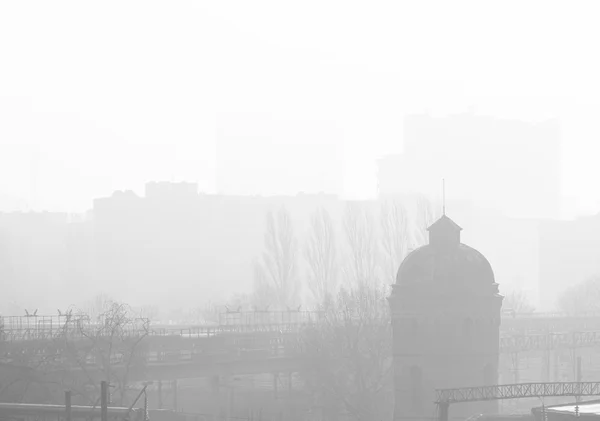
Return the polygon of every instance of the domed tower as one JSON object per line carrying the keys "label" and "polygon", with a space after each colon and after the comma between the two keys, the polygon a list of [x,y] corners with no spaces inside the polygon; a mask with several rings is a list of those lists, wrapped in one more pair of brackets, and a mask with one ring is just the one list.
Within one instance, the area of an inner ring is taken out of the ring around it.
{"label": "domed tower", "polygon": [[[499,333],[502,299],[490,264],[484,256],[476,250],[460,242],[461,227],[445,215],[429,227],[429,244],[412,251],[401,263],[389,301],[392,315],[396,401],[395,406],[395,419],[434,416],[435,389],[480,386],[497,384],[499,356]],[[451,416],[468,416],[480,413],[493,413],[497,411],[497,402],[478,403],[453,405]]]}

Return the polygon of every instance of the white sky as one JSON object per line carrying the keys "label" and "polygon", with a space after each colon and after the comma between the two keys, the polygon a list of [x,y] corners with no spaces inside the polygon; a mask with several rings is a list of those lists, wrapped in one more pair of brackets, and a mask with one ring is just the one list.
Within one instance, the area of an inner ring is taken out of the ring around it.
{"label": "white sky", "polygon": [[598,1],[438,1],[260,1],[138,1],[43,1],[0,2],[0,193],[22,197],[42,208],[76,211],[91,207],[91,198],[108,195],[115,189],[133,189],[141,193],[144,182],[151,180],[197,180],[204,191],[215,190],[215,145],[218,116],[230,113],[259,112],[279,117],[332,122],[344,133],[345,192],[357,198],[375,195],[375,159],[383,154],[400,150],[403,114],[428,109],[437,112],[460,111],[473,104],[478,112],[529,119],[560,116],[564,127],[564,191],[580,211],[596,211],[600,197],[595,181],[600,175],[596,162],[599,153],[600,65],[597,52],[600,35]]}

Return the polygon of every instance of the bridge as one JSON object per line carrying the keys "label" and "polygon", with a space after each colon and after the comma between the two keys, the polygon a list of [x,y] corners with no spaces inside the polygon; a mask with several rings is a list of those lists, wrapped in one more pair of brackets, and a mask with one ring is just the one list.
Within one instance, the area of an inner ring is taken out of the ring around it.
{"label": "bridge", "polygon": [[[276,390],[292,384],[292,374],[315,366],[314,357],[306,353],[299,334],[307,328],[323,322],[323,314],[316,312],[282,312],[225,314],[216,325],[157,325],[140,318],[122,331],[118,340],[131,343],[143,336],[143,340],[136,351],[134,363],[120,361],[110,362],[111,377],[127,378],[130,384],[152,380],[157,384],[155,393],[160,397],[161,383],[172,397],[178,394],[177,380],[207,378],[221,387],[234,387],[236,377],[262,375],[260,381]],[[84,317],[46,316],[0,318],[0,360],[2,372],[14,377],[30,376],[44,383],[67,384],[80,381],[96,383],[106,378],[106,363],[101,356],[82,350],[82,359],[76,363],[71,360],[60,361],[64,356],[63,349],[68,346],[85,350],[90,344],[89,335],[100,332],[101,328]],[[509,362],[529,352],[543,352],[547,356],[549,351],[588,349],[600,346],[600,314],[582,315],[511,315],[502,317],[500,349]],[[458,403],[461,396],[513,399],[524,386],[516,385],[496,386],[478,391],[472,389],[456,389],[452,398],[440,398],[438,407],[442,416],[446,405]],[[39,371],[22,364],[21,356],[24,350],[33,353],[35,358],[52,361]],[[537,375],[526,377],[528,381],[577,379],[575,375],[564,378]],[[578,357],[577,352],[572,352],[570,357],[575,367]],[[516,375],[506,383],[519,383],[520,377]],[[550,358],[543,357],[540,364],[550,364]],[[577,395],[587,396],[582,389]],[[160,382],[173,382],[169,386]],[[563,394],[551,396],[569,396]]]}
{"label": "bridge", "polygon": [[[144,335],[144,346],[137,351],[137,356],[146,363],[142,366],[128,367],[130,379],[135,380],[159,379],[166,380],[214,376],[225,374],[248,374],[290,372],[296,371],[310,363],[303,351],[298,334],[304,329],[322,322],[323,314],[318,312],[284,311],[280,312],[257,312],[227,313],[220,317],[220,324],[212,326],[184,326],[150,325],[147,320],[139,319],[123,332],[123,337],[138,338]],[[600,314],[571,315],[541,314],[537,315],[503,316],[500,343],[500,353],[513,355],[521,352],[587,348],[600,347]],[[24,316],[0,318],[0,343],[5,363],[15,362],[11,354],[20,352],[26,343],[30,349],[36,349],[40,355],[58,357],[65,340],[76,342],[84,339],[97,327],[84,316],[61,316]],[[542,326],[576,328],[581,326],[581,320],[585,320],[585,326],[594,327],[599,330],[561,332],[543,331]],[[102,371],[102,364],[92,355],[86,355],[84,363],[87,374],[97,371],[99,375]],[[111,365],[118,369],[119,361]],[[79,366],[74,372],[84,370]]]}
{"label": "bridge", "polygon": [[600,396],[600,382],[556,382],[552,383],[530,383],[474,387],[447,389],[440,389],[436,390],[436,404],[438,408],[438,413],[439,421],[448,421],[449,412],[449,408],[451,404],[467,402],[514,399],[538,397],[565,397]]}

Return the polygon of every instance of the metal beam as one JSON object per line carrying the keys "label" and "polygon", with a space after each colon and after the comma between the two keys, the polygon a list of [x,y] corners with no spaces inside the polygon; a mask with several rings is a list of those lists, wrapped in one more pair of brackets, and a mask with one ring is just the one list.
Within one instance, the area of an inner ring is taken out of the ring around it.
{"label": "metal beam", "polygon": [[515,335],[507,336],[500,337],[500,353],[510,353],[528,351],[532,351],[579,348],[594,347],[600,345],[600,331],[589,331],[587,332],[552,333],[544,334]]}
{"label": "metal beam", "polygon": [[553,383],[530,383],[488,386],[464,388],[446,389],[440,389],[436,390],[436,402],[438,405],[443,403],[447,404],[465,402],[486,401],[508,399],[539,397],[554,397],[569,396],[573,397],[586,396],[600,396],[600,382],[555,382]]}

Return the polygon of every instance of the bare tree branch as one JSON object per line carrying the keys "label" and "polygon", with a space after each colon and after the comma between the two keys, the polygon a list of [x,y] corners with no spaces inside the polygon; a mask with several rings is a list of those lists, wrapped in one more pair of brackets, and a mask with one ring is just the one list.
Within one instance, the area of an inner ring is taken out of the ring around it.
{"label": "bare tree branch", "polygon": [[276,214],[269,212],[266,219],[265,248],[262,265],[265,271],[266,277],[275,290],[277,295],[277,304],[281,307],[289,306],[298,304],[299,282],[297,276],[297,255],[298,247],[297,240],[294,233],[291,217],[288,211],[282,207]]}
{"label": "bare tree branch", "polygon": [[395,201],[387,201],[382,203],[381,208],[381,231],[382,229],[381,241],[385,259],[385,264],[382,266],[384,274],[384,279],[390,284],[395,283],[396,273],[400,264],[406,255],[409,245],[410,239],[410,235],[408,231],[408,221],[406,209],[402,204]]}
{"label": "bare tree branch", "polygon": [[503,301],[503,310],[507,311],[511,311],[517,314],[532,313],[535,309],[529,297],[524,291],[519,289],[515,289],[505,294]]}
{"label": "bare tree branch", "polygon": [[358,287],[370,284],[375,284],[379,281],[377,275],[379,260],[378,259],[376,229],[373,216],[367,209],[356,203],[348,203],[346,209],[343,220],[343,226],[347,242],[348,250],[348,254],[344,271],[346,278]]}
{"label": "bare tree branch", "polygon": [[313,406],[330,409],[331,413],[341,409],[355,420],[386,419],[390,414],[391,406],[388,400],[392,393],[392,377],[391,326],[385,290],[372,286],[365,286],[350,290],[340,290],[334,308],[327,312],[325,322],[302,334],[308,354],[321,363],[310,373],[306,373],[307,384],[313,396]]}
{"label": "bare tree branch", "polygon": [[[22,392],[21,400],[29,392],[35,397],[42,393],[41,399],[48,400],[50,395],[54,394],[53,400],[60,400],[60,396],[65,388],[72,390],[88,405],[98,401],[100,393],[98,385],[98,378],[103,378],[117,386],[117,394],[116,404],[123,405],[127,400],[130,372],[133,367],[143,367],[146,361],[145,355],[138,352],[149,332],[149,324],[147,320],[135,318],[129,306],[114,302],[110,303],[102,301],[105,311],[97,314],[95,321],[77,314],[67,313],[64,325],[50,343],[45,343],[40,350],[28,342],[13,344],[14,349],[12,353],[17,359],[11,358],[12,367],[22,362],[27,370],[26,378],[28,386]],[[3,394],[9,390],[11,386],[2,389]],[[23,378],[23,369],[19,375]]]}
{"label": "bare tree branch", "polygon": [[414,237],[413,235],[415,245],[418,247],[427,244],[428,240],[428,235],[427,228],[441,216],[441,213],[426,196],[418,196],[416,204],[415,227]]}
{"label": "bare tree branch", "polygon": [[321,208],[316,211],[311,217],[310,226],[310,231],[304,252],[305,258],[308,264],[307,277],[307,284],[317,303],[321,304],[324,303],[327,297],[334,293],[337,286],[337,262],[335,238],[335,233],[332,220],[329,214],[325,209]]}
{"label": "bare tree branch", "polygon": [[568,314],[585,313],[595,313],[600,312],[600,276],[592,276],[584,281],[568,288],[560,295],[557,301],[557,305],[558,309]]}

